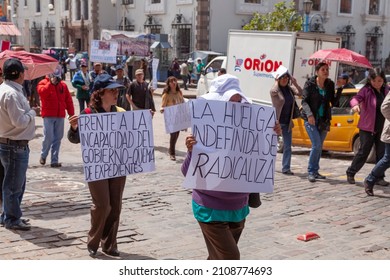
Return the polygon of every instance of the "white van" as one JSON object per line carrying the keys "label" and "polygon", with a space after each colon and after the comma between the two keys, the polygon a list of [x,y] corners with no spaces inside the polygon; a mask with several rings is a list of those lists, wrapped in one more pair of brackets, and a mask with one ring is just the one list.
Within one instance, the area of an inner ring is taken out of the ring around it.
{"label": "white van", "polygon": [[197,86],[197,96],[203,95],[209,91],[210,84],[213,79],[217,77],[217,72],[218,74],[219,69],[224,68],[226,69],[227,61],[227,56],[217,56],[208,63],[202,72],[199,80]]}

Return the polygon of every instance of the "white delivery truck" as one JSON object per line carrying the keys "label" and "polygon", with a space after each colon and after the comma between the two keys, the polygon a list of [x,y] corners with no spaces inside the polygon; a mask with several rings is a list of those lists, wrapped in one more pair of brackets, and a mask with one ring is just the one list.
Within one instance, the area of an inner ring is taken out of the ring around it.
{"label": "white delivery truck", "polygon": [[[240,85],[244,94],[251,98],[254,102],[266,104],[271,104],[271,101],[269,92],[274,82],[272,73],[276,71],[279,65],[284,65],[297,80],[299,84],[303,87],[307,78],[314,74],[315,60],[308,59],[314,52],[320,49],[341,48],[341,36],[318,33],[286,32],[230,30],[228,35],[227,56],[220,56],[213,59],[205,68],[198,83],[197,90],[197,95],[199,96],[208,92],[211,80],[215,78],[220,68],[226,68],[227,72],[238,77],[240,81]],[[338,63],[330,63],[330,78],[335,81],[338,70]]]}

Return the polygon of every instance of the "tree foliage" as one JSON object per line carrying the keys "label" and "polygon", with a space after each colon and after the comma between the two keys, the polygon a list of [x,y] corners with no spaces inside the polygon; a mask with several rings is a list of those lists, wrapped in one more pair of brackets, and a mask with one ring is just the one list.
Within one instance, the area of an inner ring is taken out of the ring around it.
{"label": "tree foliage", "polygon": [[272,12],[265,14],[254,13],[252,18],[250,22],[243,27],[244,30],[254,30],[277,31],[298,31],[302,30],[302,26],[303,20],[302,16],[296,12],[295,7],[295,2],[292,1],[287,4],[285,1],[275,4],[274,9]]}

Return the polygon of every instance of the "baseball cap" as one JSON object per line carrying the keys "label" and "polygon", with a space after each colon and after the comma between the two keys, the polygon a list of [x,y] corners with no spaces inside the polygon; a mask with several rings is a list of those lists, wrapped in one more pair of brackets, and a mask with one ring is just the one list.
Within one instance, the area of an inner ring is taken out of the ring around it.
{"label": "baseball cap", "polygon": [[118,70],[123,70],[123,66],[119,64],[119,66],[118,64],[115,68],[116,72]]}
{"label": "baseball cap", "polygon": [[144,75],[144,73],[143,69],[138,69],[135,71],[135,75],[139,75],[140,74]]}
{"label": "baseball cap", "polygon": [[49,77],[54,77],[61,78],[62,70],[60,65],[57,65],[57,66],[54,72],[50,74],[49,73]]}
{"label": "baseball cap", "polygon": [[242,98],[242,103],[252,103],[251,99],[250,99],[243,94],[240,88],[239,82],[238,78],[230,74],[225,74],[218,77],[211,81],[210,91],[206,94],[201,96],[203,98],[208,100],[212,100],[229,101],[234,94],[239,94]]}
{"label": "baseball cap", "polygon": [[345,79],[345,80],[349,79],[349,75],[347,73],[343,73],[337,77],[340,79]]}
{"label": "baseball cap", "polygon": [[275,79],[279,79],[280,78],[286,74],[290,75],[289,74],[288,70],[285,66],[281,65],[278,68],[272,75]]}
{"label": "baseball cap", "polygon": [[96,91],[102,89],[125,88],[124,87],[124,86],[118,83],[108,74],[101,74],[97,76],[94,82],[93,89],[93,91]]}
{"label": "baseball cap", "polygon": [[101,66],[103,65],[99,62],[95,62],[94,65],[95,66]]}
{"label": "baseball cap", "polygon": [[26,69],[27,71],[27,67],[25,67],[19,59],[15,58],[10,58],[6,60],[3,65],[3,74],[6,76],[17,76],[20,74],[18,73],[23,73]]}
{"label": "baseball cap", "polygon": [[87,63],[84,61],[83,60],[80,64],[81,67],[88,67]]}

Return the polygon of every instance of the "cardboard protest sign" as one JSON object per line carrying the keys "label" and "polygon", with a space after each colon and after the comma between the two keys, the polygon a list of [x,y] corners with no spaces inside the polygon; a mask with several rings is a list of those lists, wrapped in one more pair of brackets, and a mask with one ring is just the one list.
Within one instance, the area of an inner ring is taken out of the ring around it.
{"label": "cardboard protest sign", "polygon": [[129,175],[130,174],[148,172],[155,170],[154,143],[152,121],[152,116],[148,110],[139,110],[117,113],[84,114],[79,116],[78,123],[84,168],[85,179],[87,182]]}
{"label": "cardboard protest sign", "polygon": [[117,64],[116,57],[118,47],[118,43],[114,41],[106,41],[92,40],[90,50],[90,61],[92,62],[96,62]]}
{"label": "cardboard protest sign", "polygon": [[190,127],[191,127],[191,112],[190,114],[191,107],[190,105],[191,101],[187,102],[171,106],[164,107],[164,115],[165,127],[166,133],[172,133],[186,129]]}
{"label": "cardboard protest sign", "polygon": [[231,102],[213,101],[200,99],[191,102],[192,110],[192,132],[197,142],[193,149],[191,162],[183,186],[187,188],[233,192],[262,192],[269,193],[273,191],[275,163],[277,148],[277,136],[273,130],[277,118],[273,107],[251,104],[244,104]]}

